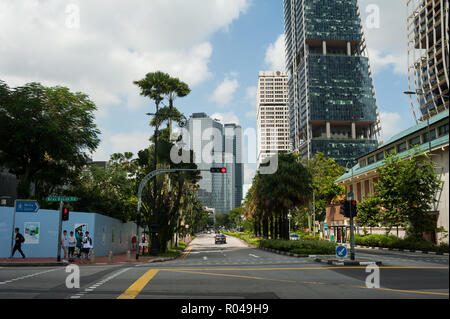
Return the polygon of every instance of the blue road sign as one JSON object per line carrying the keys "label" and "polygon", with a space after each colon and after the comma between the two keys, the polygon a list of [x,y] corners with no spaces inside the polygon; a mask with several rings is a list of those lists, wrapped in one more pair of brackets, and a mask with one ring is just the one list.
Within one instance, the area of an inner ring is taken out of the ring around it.
{"label": "blue road sign", "polygon": [[15,203],[16,207],[15,205],[16,212],[23,212],[36,213],[40,208],[38,203],[39,202],[35,201],[17,200]]}
{"label": "blue road sign", "polygon": [[347,255],[347,248],[344,246],[340,246],[336,247],[336,256],[340,258],[345,258]]}

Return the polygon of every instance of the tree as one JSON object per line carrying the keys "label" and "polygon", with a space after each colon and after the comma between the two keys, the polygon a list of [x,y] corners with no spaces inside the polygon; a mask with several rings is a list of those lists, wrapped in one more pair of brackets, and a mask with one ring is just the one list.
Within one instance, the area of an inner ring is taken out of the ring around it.
{"label": "tree", "polygon": [[385,158],[387,164],[377,169],[378,173],[379,181],[375,188],[378,197],[384,210],[383,212],[382,223],[388,227],[397,226],[407,226],[409,236],[415,239],[419,240],[423,239],[423,232],[436,231],[436,226],[432,217],[429,213],[433,204],[437,201],[435,196],[442,184],[435,170],[436,164],[429,159],[428,155],[420,154],[416,153],[414,157],[410,153],[410,157],[402,159],[396,155],[390,155]]}
{"label": "tree", "polygon": [[363,226],[365,231],[365,227],[378,227],[382,220],[382,213],[380,205],[382,204],[379,198],[376,194],[369,194],[363,201],[358,204],[358,213],[355,219],[359,226]]}
{"label": "tree", "polygon": [[87,95],[79,92],[73,94],[67,87],[45,87],[39,83],[31,83],[12,89],[7,86],[4,82],[0,80],[0,146],[0,165],[8,167],[11,173],[16,175],[19,180],[18,193],[19,198],[30,198],[30,184],[35,183],[35,198],[41,199],[49,195],[59,186],[66,184],[78,174],[87,162],[88,158],[86,152],[93,152],[99,144],[99,131],[94,123],[94,112],[97,108]]}
{"label": "tree", "polygon": [[332,202],[337,196],[345,194],[345,186],[335,183],[336,180],[345,173],[345,168],[337,164],[333,159],[324,157],[324,154],[319,152],[311,159],[302,161],[309,171],[313,178],[314,195],[314,199],[316,214],[316,219],[320,221],[324,220],[326,216],[326,207],[332,203]]}

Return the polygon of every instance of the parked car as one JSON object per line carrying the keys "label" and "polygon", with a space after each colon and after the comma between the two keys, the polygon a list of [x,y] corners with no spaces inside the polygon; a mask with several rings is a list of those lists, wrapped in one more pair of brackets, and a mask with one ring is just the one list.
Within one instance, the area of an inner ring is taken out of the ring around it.
{"label": "parked car", "polygon": [[290,240],[298,240],[302,238],[297,234],[293,233],[292,233],[290,235]]}
{"label": "parked car", "polygon": [[215,236],[215,244],[221,243],[226,244],[226,236],[222,234],[219,234]]}

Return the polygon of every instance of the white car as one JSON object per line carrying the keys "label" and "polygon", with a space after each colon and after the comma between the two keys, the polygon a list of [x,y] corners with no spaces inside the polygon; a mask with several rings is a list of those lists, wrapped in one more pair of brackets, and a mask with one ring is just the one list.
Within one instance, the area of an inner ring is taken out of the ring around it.
{"label": "white car", "polygon": [[291,233],[289,237],[290,237],[290,240],[300,240],[301,238],[298,234],[292,233]]}

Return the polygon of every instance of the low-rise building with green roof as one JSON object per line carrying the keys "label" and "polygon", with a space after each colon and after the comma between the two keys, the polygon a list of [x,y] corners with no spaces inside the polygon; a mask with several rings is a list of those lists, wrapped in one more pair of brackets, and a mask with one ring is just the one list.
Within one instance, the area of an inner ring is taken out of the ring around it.
{"label": "low-rise building with green roof", "polygon": [[[357,159],[358,164],[353,167],[353,184],[352,183],[352,170],[341,176],[336,182],[345,186],[347,194],[353,191],[353,185],[355,189],[353,198],[360,202],[369,194],[374,193],[374,184],[378,183],[378,178],[377,169],[385,164],[385,156],[393,152],[397,154],[401,157],[407,157],[416,154],[431,153],[431,158],[437,165],[437,172],[444,183],[440,192],[436,195],[437,203],[430,213],[436,216],[437,227],[442,227],[448,232],[449,220],[449,109],[430,119],[429,122],[422,122],[396,135],[380,146],[375,150],[362,156]],[[435,234],[430,234],[429,239],[435,241],[439,242],[443,241],[448,242],[448,237],[444,239],[440,234],[437,239]],[[333,227],[333,221],[328,221],[330,227]]]}

